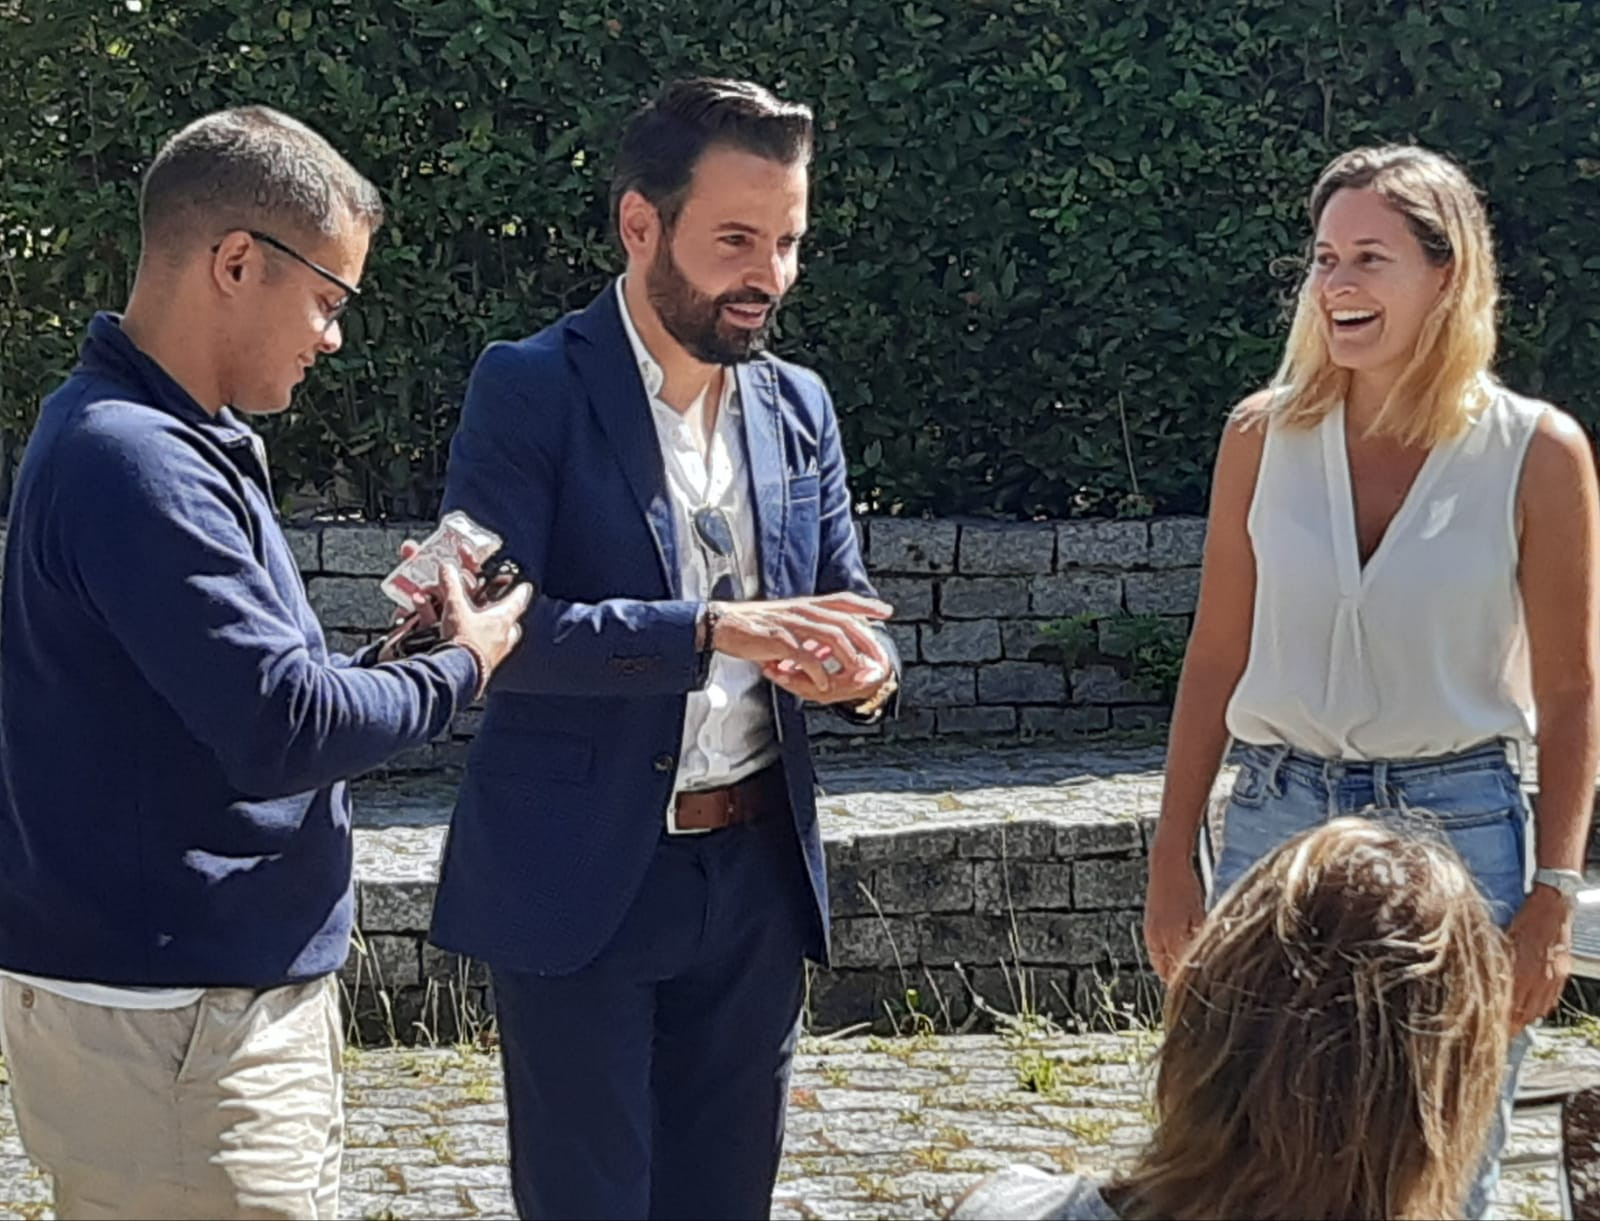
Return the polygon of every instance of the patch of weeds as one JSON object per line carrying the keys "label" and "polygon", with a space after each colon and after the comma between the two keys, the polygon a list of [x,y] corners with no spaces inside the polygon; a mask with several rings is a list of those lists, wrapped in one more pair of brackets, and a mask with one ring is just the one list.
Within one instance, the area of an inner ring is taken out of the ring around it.
{"label": "patch of weeds", "polygon": [[954,1150],[963,1150],[971,1147],[973,1143],[969,1135],[963,1130],[952,1125],[946,1125],[936,1130],[935,1137],[947,1147]]}
{"label": "patch of weeds", "polygon": [[436,1128],[428,1133],[424,1138],[424,1144],[433,1151],[441,1162],[448,1162],[454,1160],[456,1152],[452,1137],[448,1129],[442,1128]]}
{"label": "patch of weeds", "polygon": [[929,1144],[928,1146],[916,1149],[910,1155],[910,1159],[918,1165],[932,1171],[942,1171],[948,1169],[951,1151],[936,1144]]}
{"label": "patch of weeds", "polygon": [[852,1177],[867,1201],[882,1203],[895,1201],[897,1197],[892,1180],[885,1176],[859,1173]]}
{"label": "patch of weeds", "polygon": [[920,1112],[912,1109],[902,1109],[896,1117],[896,1123],[903,1125],[920,1126],[922,1121]]}
{"label": "patch of weeds", "polygon": [[1039,632],[1054,644],[1059,652],[1062,665],[1069,669],[1074,668],[1094,647],[1098,639],[1094,614],[1083,613],[1068,617],[1045,621],[1039,625]]}
{"label": "patch of weeds", "polygon": [[1115,1122],[1105,1117],[1084,1116],[1066,1119],[1057,1125],[1078,1139],[1094,1144],[1106,1144],[1118,1126]]}
{"label": "patch of weeds", "polygon": [[463,1089],[463,1094],[468,1098],[476,1102],[490,1102],[493,1097],[493,1084],[490,1079],[483,1077],[478,1077],[466,1083]]}
{"label": "patch of weeds", "polygon": [[821,1074],[826,1083],[835,1088],[846,1088],[849,1083],[849,1073],[844,1067],[836,1065],[826,1065],[821,1068]]}
{"label": "patch of weeds", "polygon": [[1017,1053],[1013,1060],[1020,1089],[1047,1096],[1067,1086],[1086,1086],[1094,1083],[1094,1075],[1081,1067],[1061,1059],[1039,1048],[1025,1048]]}
{"label": "patch of weeds", "polygon": [[1016,1071],[1018,1085],[1022,1090],[1046,1096],[1053,1094],[1062,1083],[1059,1077],[1062,1063],[1039,1049],[1018,1052],[1013,1062]]}
{"label": "patch of weeds", "polygon": [[1517,1202],[1513,1210],[1516,1216],[1527,1218],[1531,1221],[1557,1221],[1558,1213],[1547,1209],[1536,1200],[1525,1198]]}
{"label": "patch of weeds", "polygon": [[1571,1028],[1588,1044],[1592,1047],[1600,1048],[1600,1016],[1587,1013],[1577,1013],[1572,1020]]}

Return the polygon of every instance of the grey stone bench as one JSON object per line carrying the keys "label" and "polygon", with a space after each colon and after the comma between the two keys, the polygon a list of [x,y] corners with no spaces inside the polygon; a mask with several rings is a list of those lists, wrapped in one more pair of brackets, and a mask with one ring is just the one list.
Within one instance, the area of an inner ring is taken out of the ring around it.
{"label": "grey stone bench", "polygon": [[[1152,747],[1045,744],[1006,749],[944,743],[825,755],[819,760],[820,808],[833,904],[834,969],[813,972],[808,997],[808,1025],[819,1032],[869,1022],[881,1030],[958,1029],[974,1020],[974,990],[997,1013],[1091,1020],[1139,1002],[1148,1013],[1156,993],[1143,959],[1140,935],[1146,851],[1160,793],[1160,752]],[[487,1003],[487,972],[427,944],[426,933],[454,785],[446,776],[411,776],[357,785],[356,863],[360,936],[343,977],[347,994],[368,1037],[453,1039],[479,1018]]]}

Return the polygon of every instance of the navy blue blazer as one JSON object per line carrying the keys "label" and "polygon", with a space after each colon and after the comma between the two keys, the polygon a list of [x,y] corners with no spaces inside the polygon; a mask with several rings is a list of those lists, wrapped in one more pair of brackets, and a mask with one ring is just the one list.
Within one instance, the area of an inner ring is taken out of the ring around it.
{"label": "navy blue blazer", "polygon": [[[662,455],[646,394],[622,320],[614,284],[589,306],[525,340],[489,345],[473,371],[449,459],[444,509],[461,509],[502,535],[507,551],[537,583],[541,594],[525,618],[525,638],[494,675],[481,728],[473,743],[445,851],[431,935],[436,944],[510,970],[566,974],[592,961],[614,936],[641,885],[661,835],[676,773],[688,693],[701,681],[694,639],[700,602],[684,599]],[[853,527],[844,458],[831,399],[815,373],[763,355],[736,367],[765,597],[845,591],[873,595]],[[800,699],[769,685],[795,823],[814,892],[816,923],[807,952],[826,961],[828,896],[815,799],[815,779]]]}

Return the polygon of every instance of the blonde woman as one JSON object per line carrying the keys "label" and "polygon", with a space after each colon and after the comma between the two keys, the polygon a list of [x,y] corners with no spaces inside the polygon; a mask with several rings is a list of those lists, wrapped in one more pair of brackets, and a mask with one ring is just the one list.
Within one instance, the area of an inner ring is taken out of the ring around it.
{"label": "blonde woman", "polygon": [[[1175,709],[1159,829],[1152,846],[1145,932],[1154,967],[1171,979],[1202,917],[1201,885],[1191,861],[1197,831],[1230,736],[1240,746],[1241,766],[1227,810],[1215,886],[1219,894],[1276,844],[1341,812],[1429,807],[1513,943],[1512,1033],[1552,1009],[1568,974],[1573,891],[1581,878],[1597,765],[1596,481],[1588,443],[1570,417],[1494,381],[1496,279],[1488,222],[1471,183],[1452,161],[1416,147],[1350,151],[1327,167],[1310,194],[1313,255],[1275,385],[1241,403],[1226,429],[1216,467],[1200,599]],[[1541,765],[1535,884],[1526,898],[1525,806],[1510,755],[1536,737]],[[1468,1209],[1480,1216],[1497,1175],[1498,1131]],[[1524,1042],[1518,1039],[1505,1085],[1509,1097]]]}
{"label": "blonde woman", "polygon": [[1357,818],[1341,818],[1274,848],[1214,910],[1170,982],[1165,1004],[1166,1037],[1158,1056],[1155,1134],[1128,1172],[1104,1184],[1017,1167],[986,1179],[954,1210],[957,1218],[1054,1218],[1063,1221],[1133,1221],[1137,1219],[1428,1218],[1459,1216],[1495,1109],[1505,1063],[1511,973],[1505,944],[1456,854],[1444,843]]}

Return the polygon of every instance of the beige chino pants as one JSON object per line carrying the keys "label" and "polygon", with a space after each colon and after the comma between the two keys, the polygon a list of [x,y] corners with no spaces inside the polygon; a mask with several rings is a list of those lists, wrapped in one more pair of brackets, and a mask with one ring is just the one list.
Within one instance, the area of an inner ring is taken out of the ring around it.
{"label": "beige chino pants", "polygon": [[342,1036],[336,981],[331,978],[264,991],[213,988],[192,1006],[174,1010],[139,1010],[86,1004],[0,977],[0,1033],[19,1132],[29,1157],[54,1178],[56,1214],[62,1218],[333,1218],[337,1215],[339,1172],[343,1147]]}

